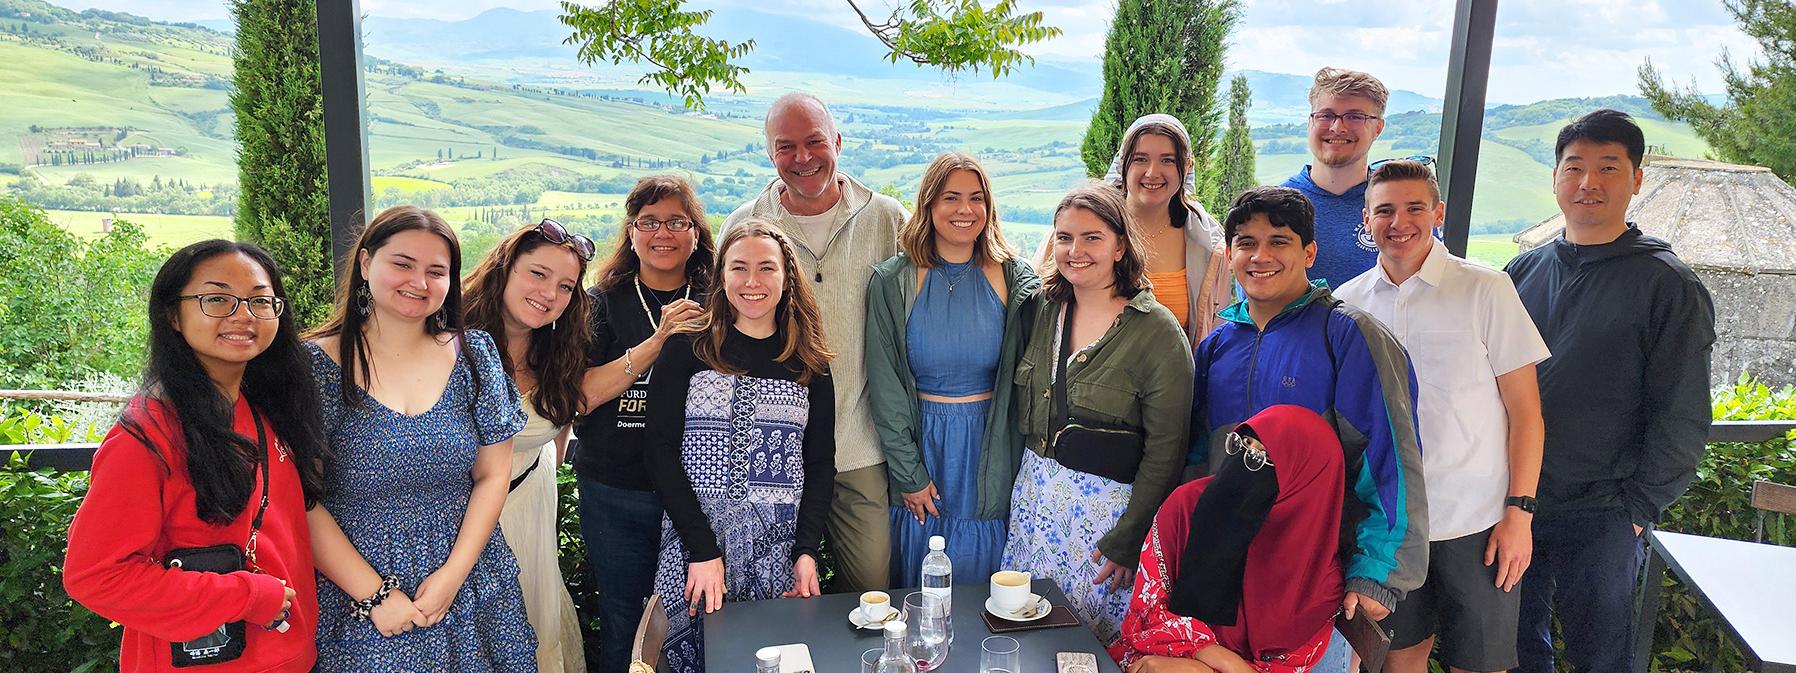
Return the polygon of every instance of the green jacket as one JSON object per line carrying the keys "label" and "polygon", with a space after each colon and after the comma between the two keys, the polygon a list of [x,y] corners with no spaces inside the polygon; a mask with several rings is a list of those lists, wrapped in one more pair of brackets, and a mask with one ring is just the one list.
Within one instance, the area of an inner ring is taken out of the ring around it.
{"label": "green jacket", "polygon": [[[1143,431],[1146,439],[1129,503],[1116,525],[1098,541],[1098,548],[1106,558],[1129,569],[1138,566],[1143,542],[1160,505],[1180,481],[1184,467],[1193,395],[1193,356],[1183,330],[1170,311],[1158,303],[1151,292],[1141,291],[1129,302],[1112,326],[1091,348],[1076,355],[1067,370],[1067,402],[1075,416],[1109,424],[1117,424]],[[1025,447],[1048,459],[1055,457],[1048,439],[1058,424],[1054,417],[1051,389],[1057,323],[1063,303],[1041,301],[1033,321],[1032,338],[1018,365],[1015,380],[1018,391],[1018,427],[1026,437]]]}
{"label": "green jacket", "polygon": [[[917,267],[903,252],[875,265],[868,287],[864,358],[874,426],[886,461],[893,506],[901,502],[901,495],[922,490],[933,480],[923,464],[920,448],[920,420],[915,379],[910,370],[905,339],[907,321],[917,295]],[[991,407],[980,457],[976,519],[1005,519],[1009,514],[1011,490],[1020,464],[1022,437],[1015,431],[1012,376],[1023,344],[1027,342],[1025,308],[1041,283],[1030,264],[1015,256],[1002,265],[1009,296],[1005,306],[1004,328]]]}

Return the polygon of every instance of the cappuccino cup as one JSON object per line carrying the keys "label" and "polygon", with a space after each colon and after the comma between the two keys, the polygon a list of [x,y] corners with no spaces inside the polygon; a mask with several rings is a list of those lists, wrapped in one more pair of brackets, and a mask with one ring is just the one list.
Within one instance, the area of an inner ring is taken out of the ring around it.
{"label": "cappuccino cup", "polygon": [[893,609],[891,603],[890,597],[887,593],[880,591],[869,591],[861,594],[859,603],[861,616],[867,621],[874,622],[885,619]]}
{"label": "cappuccino cup", "polygon": [[992,575],[990,581],[990,590],[994,605],[1001,610],[1014,613],[1019,611],[1028,605],[1031,595],[1031,576],[1028,572],[1008,570],[1001,570]]}

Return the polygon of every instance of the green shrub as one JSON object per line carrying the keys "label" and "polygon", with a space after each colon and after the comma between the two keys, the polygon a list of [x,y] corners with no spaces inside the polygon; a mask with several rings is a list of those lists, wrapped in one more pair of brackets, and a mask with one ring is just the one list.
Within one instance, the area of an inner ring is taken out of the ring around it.
{"label": "green shrub", "polygon": [[[1689,489],[1665,514],[1658,528],[1663,530],[1742,540],[1752,540],[1758,513],[1749,504],[1753,481],[1766,480],[1788,484],[1796,483],[1796,438],[1787,437],[1762,443],[1710,443]],[[1728,671],[1745,670],[1741,654],[1716,621],[1669,573],[1663,583],[1664,589],[1654,631],[1655,669],[1685,668]],[[1796,389],[1787,386],[1777,392],[1743,374],[1735,386],[1718,389],[1713,396],[1713,411],[1715,420],[1796,420]],[[1766,525],[1766,543],[1796,547],[1796,527],[1774,519]]]}

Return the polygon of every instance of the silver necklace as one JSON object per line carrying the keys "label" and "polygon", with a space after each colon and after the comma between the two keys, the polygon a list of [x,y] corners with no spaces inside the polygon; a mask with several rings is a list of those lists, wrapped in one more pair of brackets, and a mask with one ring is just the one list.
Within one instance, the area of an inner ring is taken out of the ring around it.
{"label": "silver necklace", "polygon": [[948,274],[947,263],[943,262],[940,266],[943,272],[943,277],[946,283],[949,293],[952,294],[958,284],[964,281],[972,271],[973,267],[970,263],[961,267],[958,277]]}
{"label": "silver necklace", "polygon": [[[659,320],[654,312],[648,306],[643,290],[643,285],[640,279],[640,274],[637,274],[634,278],[636,289],[641,306],[651,325],[651,329],[658,330],[660,325]],[[684,285],[684,294],[682,298],[690,299],[691,286],[689,282]]]}

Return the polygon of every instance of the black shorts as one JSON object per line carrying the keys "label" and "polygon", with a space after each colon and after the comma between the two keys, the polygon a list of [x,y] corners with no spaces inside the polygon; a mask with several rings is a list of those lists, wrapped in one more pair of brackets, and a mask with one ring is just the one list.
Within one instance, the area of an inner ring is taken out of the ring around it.
{"label": "black shorts", "polygon": [[1446,665],[1470,671],[1505,671],[1519,666],[1516,647],[1520,599],[1520,584],[1507,593],[1495,586],[1497,567],[1483,564],[1483,556],[1492,528],[1458,538],[1430,543],[1429,569],[1423,586],[1407,595],[1381,624],[1393,632],[1391,649],[1407,649],[1438,633],[1440,658]]}

